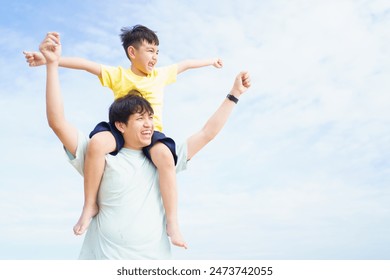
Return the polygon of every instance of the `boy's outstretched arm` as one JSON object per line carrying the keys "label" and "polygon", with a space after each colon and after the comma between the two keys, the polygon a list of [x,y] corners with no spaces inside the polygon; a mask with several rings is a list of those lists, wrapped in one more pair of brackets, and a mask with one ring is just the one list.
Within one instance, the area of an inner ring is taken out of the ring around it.
{"label": "boy's outstretched arm", "polygon": [[[84,70],[88,72],[97,76],[100,76],[101,72],[101,65],[97,63],[83,58],[73,57],[61,57],[59,61],[59,66],[66,68],[74,69],[79,70]],[[24,51],[25,58],[30,67],[35,67],[47,64],[44,55],[40,52],[34,52]]]}
{"label": "boy's outstretched arm", "polygon": [[61,94],[58,69],[59,65],[59,60],[61,53],[61,47],[59,34],[54,33],[48,33],[44,40],[40,45],[40,50],[45,59],[47,72],[46,81],[46,108],[47,120],[50,127],[64,145],[66,149],[70,151],[74,155],[75,155],[78,143],[78,134],[77,129],[70,124],[65,118],[63,102]]}
{"label": "boy's outstretched arm", "polygon": [[[66,68],[81,70],[84,70],[88,72],[97,76],[100,76],[101,72],[101,64],[86,59],[75,57],[59,57],[59,66]],[[30,67],[34,67],[41,66],[46,64],[46,59],[44,55],[40,52],[22,51],[25,56],[26,60]],[[59,36],[59,33],[55,32],[50,32],[50,34],[55,34],[55,36]]]}
{"label": "boy's outstretched arm", "polygon": [[250,75],[246,72],[242,72],[237,75],[235,79],[234,84],[230,92],[230,98],[226,98],[217,110],[209,119],[201,130],[193,135],[187,139],[187,160],[189,160],[217,135],[221,130],[227,121],[232,111],[241,95],[251,86]]}
{"label": "boy's outstretched arm", "polygon": [[187,70],[197,68],[208,66],[212,66],[211,65],[217,68],[222,68],[223,64],[221,59],[217,58],[213,58],[215,59],[195,60],[186,60],[181,62],[177,64],[178,66],[177,74],[179,74]]}

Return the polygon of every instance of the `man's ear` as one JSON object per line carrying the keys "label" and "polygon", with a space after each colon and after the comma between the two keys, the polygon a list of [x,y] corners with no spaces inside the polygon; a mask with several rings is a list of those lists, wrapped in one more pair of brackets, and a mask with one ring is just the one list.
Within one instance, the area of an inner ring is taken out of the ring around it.
{"label": "man's ear", "polygon": [[124,128],[125,124],[122,122],[117,122],[119,121],[115,122],[115,127],[122,133],[124,133]]}
{"label": "man's ear", "polygon": [[135,57],[135,51],[136,51],[134,47],[133,46],[129,46],[127,49],[128,56],[132,59],[136,58]]}

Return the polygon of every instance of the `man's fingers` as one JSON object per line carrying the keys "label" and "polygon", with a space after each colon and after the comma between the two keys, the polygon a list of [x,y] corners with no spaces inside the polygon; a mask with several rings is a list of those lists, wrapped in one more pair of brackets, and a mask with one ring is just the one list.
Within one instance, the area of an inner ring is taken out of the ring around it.
{"label": "man's fingers", "polygon": [[248,88],[249,86],[250,88],[251,82],[250,76],[249,73],[247,71],[244,71],[240,73],[242,82],[243,85]]}
{"label": "man's fingers", "polygon": [[57,32],[52,32],[54,31],[50,32],[47,32],[47,35],[59,36],[59,33]]}
{"label": "man's fingers", "polygon": [[55,46],[60,44],[59,33],[55,32],[48,32],[45,38],[42,42],[41,44],[45,46]]}
{"label": "man's fingers", "polygon": [[59,44],[60,40],[59,39],[59,33],[55,32],[48,32],[45,40],[46,40],[47,43],[50,43],[51,42],[55,44]]}

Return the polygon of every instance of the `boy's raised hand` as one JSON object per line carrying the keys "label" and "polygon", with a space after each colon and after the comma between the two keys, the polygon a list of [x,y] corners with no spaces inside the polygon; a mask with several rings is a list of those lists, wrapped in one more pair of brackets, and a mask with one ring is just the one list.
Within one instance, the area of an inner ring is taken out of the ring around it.
{"label": "boy's raised hand", "polygon": [[217,68],[221,68],[223,67],[223,63],[221,59],[219,58],[215,59],[215,61],[213,62],[213,66]]}
{"label": "boy's raised hand", "polygon": [[59,59],[61,55],[61,48],[60,37],[59,33],[55,32],[48,32],[44,40],[42,42],[39,47],[40,51],[45,59],[46,60],[46,64],[54,62],[59,62]]}
{"label": "boy's raised hand", "polygon": [[30,67],[34,67],[44,65],[46,64],[46,60],[42,53],[38,52],[35,52],[23,51],[24,56],[25,54],[26,61],[29,65]]}

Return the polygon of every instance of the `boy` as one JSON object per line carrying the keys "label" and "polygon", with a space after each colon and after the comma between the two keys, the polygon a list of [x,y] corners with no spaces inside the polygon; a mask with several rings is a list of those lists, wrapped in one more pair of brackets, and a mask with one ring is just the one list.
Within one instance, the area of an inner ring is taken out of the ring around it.
{"label": "boy", "polygon": [[[175,142],[162,133],[162,119],[163,89],[165,85],[175,82],[177,75],[189,69],[212,65],[217,68],[222,68],[222,63],[221,59],[198,60],[189,60],[161,68],[155,68],[158,58],[158,49],[159,41],[156,33],[143,25],[137,25],[131,28],[122,28],[120,36],[122,41],[122,45],[131,63],[130,69],[107,66],[83,59],[77,58],[61,58],[59,64],[63,67],[87,71],[99,77],[101,84],[112,89],[115,99],[125,96],[132,90],[138,90],[151,103],[154,111],[153,121],[155,129],[151,145],[143,149],[144,153],[156,165],[159,175],[160,189],[167,220],[167,231],[173,245],[188,248],[179,230],[177,214],[177,196],[175,166],[177,158],[175,148]],[[86,231],[92,218],[98,213],[97,195],[105,164],[105,155],[109,153],[116,154],[123,146],[123,137],[117,129],[109,123],[100,122],[90,134],[91,140],[88,146],[85,162],[84,175],[84,206],[80,217],[73,229],[76,235],[81,235]],[[34,52],[23,52],[30,66],[38,66],[43,65],[47,62],[41,53]],[[48,34],[47,38],[56,44],[58,33],[54,32]]]}

